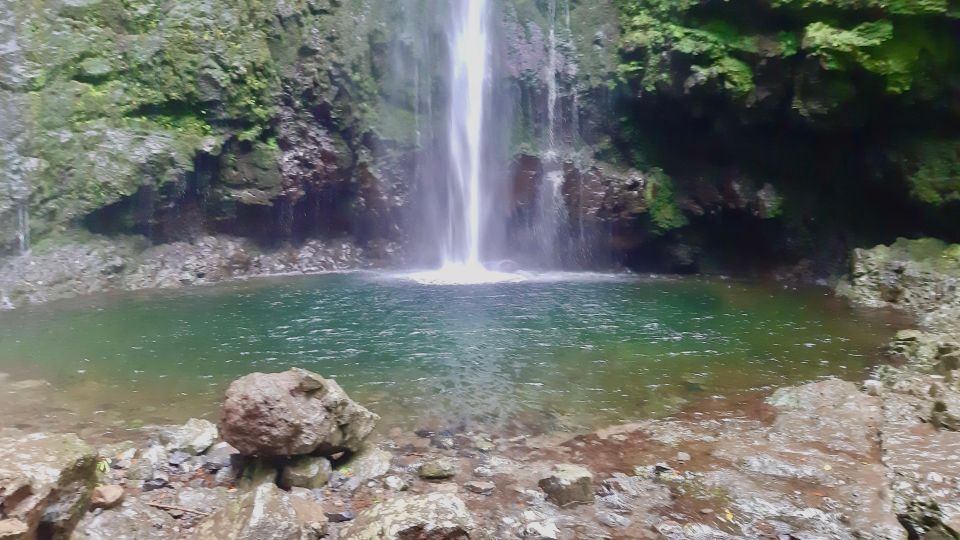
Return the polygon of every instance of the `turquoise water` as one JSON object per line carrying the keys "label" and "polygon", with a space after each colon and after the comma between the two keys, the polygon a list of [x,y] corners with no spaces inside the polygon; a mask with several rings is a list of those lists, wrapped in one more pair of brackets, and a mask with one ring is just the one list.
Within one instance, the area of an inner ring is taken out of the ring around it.
{"label": "turquoise water", "polygon": [[[0,314],[0,368],[14,379],[41,378],[51,382],[57,398],[44,400],[53,409],[40,415],[47,421],[73,422],[97,431],[204,416],[213,419],[224,388],[234,378],[253,371],[279,371],[297,365],[337,379],[352,396],[383,416],[383,429],[433,427],[531,431],[586,428],[668,414],[684,403],[741,393],[833,375],[859,379],[876,360],[876,350],[902,322],[882,313],[854,310],[821,289],[795,290],[727,281],[582,276],[561,280],[469,286],[431,286],[374,274],[349,274],[263,280],[181,291],[118,295],[63,302]],[[30,407],[19,413],[9,412],[0,422],[34,428],[42,423]]]}

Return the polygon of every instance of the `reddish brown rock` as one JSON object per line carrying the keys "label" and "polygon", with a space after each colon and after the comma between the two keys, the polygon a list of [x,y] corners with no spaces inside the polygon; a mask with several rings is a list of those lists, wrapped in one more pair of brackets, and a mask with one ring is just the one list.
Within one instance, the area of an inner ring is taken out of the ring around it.
{"label": "reddish brown rock", "polygon": [[264,457],[316,454],[328,456],[341,451],[357,452],[362,449],[364,440],[370,433],[379,417],[349,398],[336,382],[298,367],[285,372],[273,374],[254,373],[234,381],[227,390],[220,427],[222,437],[242,454]]}

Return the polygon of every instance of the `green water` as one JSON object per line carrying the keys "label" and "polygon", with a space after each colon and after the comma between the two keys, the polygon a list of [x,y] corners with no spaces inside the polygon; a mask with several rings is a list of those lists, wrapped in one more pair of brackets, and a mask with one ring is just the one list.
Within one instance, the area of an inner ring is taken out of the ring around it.
{"label": "green water", "polygon": [[16,408],[21,398],[11,397],[0,423],[38,429],[56,421],[100,434],[146,423],[181,421],[191,416],[214,418],[226,383],[242,374],[300,366],[334,378],[355,398],[383,416],[382,429],[436,427],[518,431],[587,428],[671,413],[681,404],[833,375],[859,379],[876,360],[876,350],[902,322],[880,313],[853,310],[820,289],[800,291],[726,281],[583,277],[553,281],[471,286],[430,286],[373,274],[349,274],[266,280],[173,292],[132,294],[64,302],[0,314],[0,370],[11,374],[10,380],[40,378],[51,381],[51,390],[30,390],[31,397],[46,394],[38,404]]}

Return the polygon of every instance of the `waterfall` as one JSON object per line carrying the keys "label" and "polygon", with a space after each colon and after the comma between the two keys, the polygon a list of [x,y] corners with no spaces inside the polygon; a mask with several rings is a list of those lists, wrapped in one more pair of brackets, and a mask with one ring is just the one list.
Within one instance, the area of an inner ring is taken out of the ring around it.
{"label": "waterfall", "polygon": [[483,166],[482,159],[483,129],[488,59],[488,25],[487,0],[471,0],[464,2],[456,2],[451,11],[453,18],[450,36],[450,96],[448,106],[448,131],[451,172],[449,196],[447,241],[443,253],[444,266],[461,266],[473,269],[481,269],[482,199],[481,187]]}
{"label": "waterfall", "polygon": [[[560,265],[560,250],[561,232],[567,224],[568,215],[562,189],[564,180],[560,158],[563,135],[563,130],[560,124],[560,68],[558,54],[558,40],[557,35],[558,17],[557,0],[550,0],[548,4],[548,21],[549,25],[546,76],[547,102],[546,150],[543,156],[544,174],[537,196],[537,220],[534,227],[543,263],[551,266]],[[569,0],[564,0],[564,18],[568,35],[570,21]]]}
{"label": "waterfall", "polygon": [[20,254],[27,254],[30,250],[30,230],[29,221],[28,204],[26,200],[22,200],[17,203],[17,233],[16,235]]}
{"label": "waterfall", "polygon": [[446,104],[443,143],[432,145],[433,151],[446,151],[446,156],[423,156],[428,166],[442,163],[441,183],[447,199],[441,203],[446,212],[431,235],[440,250],[441,267],[437,270],[413,274],[415,280],[432,283],[482,283],[519,280],[521,276],[489,270],[484,263],[483,250],[488,230],[486,212],[496,196],[492,169],[485,161],[489,156],[484,132],[488,114],[487,107],[490,100],[490,0],[464,0],[448,3],[448,20],[443,26],[447,41],[448,62],[444,79],[447,85],[448,100]]}

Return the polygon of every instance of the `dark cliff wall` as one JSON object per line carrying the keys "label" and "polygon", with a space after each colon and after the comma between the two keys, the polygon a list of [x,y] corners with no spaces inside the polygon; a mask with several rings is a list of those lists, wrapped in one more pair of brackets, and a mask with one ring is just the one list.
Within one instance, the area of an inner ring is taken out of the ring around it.
{"label": "dark cliff wall", "polygon": [[[762,0],[752,2],[629,0],[497,0],[497,90],[511,116],[501,141],[515,158],[503,170],[509,176],[504,219],[516,239],[531,227],[543,181],[560,174],[565,215],[562,251],[567,265],[625,264],[643,269],[768,271],[779,265],[799,266],[807,274],[830,272],[852,247],[923,234],[960,240],[960,66],[958,5],[952,0],[877,2]],[[0,3],[0,106],[0,251],[16,251],[26,220],[34,241],[79,227],[102,233],[137,233],[161,243],[212,231],[247,236],[268,243],[347,235],[361,242],[405,239],[412,234],[411,201],[417,201],[416,166],[434,100],[444,98],[440,60],[423,56],[428,47],[438,50],[437,17],[410,17],[432,12],[429,0],[35,0]]]}

